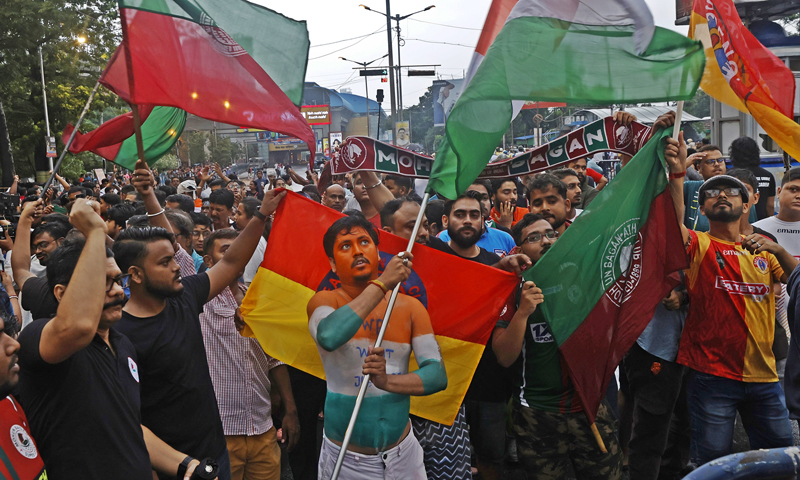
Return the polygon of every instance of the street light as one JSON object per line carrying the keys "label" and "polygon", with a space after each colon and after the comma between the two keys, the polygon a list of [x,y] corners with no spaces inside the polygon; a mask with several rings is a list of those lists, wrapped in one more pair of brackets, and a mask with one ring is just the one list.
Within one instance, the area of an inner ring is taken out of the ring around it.
{"label": "street light", "polygon": [[[370,116],[369,111],[368,82],[368,78],[369,77],[365,76],[365,98],[367,117],[367,136],[370,137]],[[364,70],[369,65],[377,61],[387,57],[389,54],[383,56],[368,62],[360,62],[344,58],[345,57],[339,57],[339,59],[360,65]],[[379,117],[379,123],[380,121],[380,115]]]}
{"label": "street light", "polygon": [[[402,40],[400,36],[401,31],[399,22],[408,18],[416,14],[430,10],[436,6],[431,5],[421,10],[406,15],[402,15],[397,14],[392,17],[389,13],[389,0],[387,0],[387,13],[380,12],[362,4],[359,6],[366,10],[380,14],[387,18],[387,29],[391,29],[390,20],[396,20],[397,44],[398,51],[397,54],[397,68],[396,79],[398,88],[397,101],[397,107],[400,113],[400,120],[403,121],[403,110],[402,89],[401,72],[400,49]],[[394,90],[392,88],[392,110],[395,108]],[[391,35],[389,35],[389,49],[391,52]],[[391,65],[391,56],[390,63]]]}

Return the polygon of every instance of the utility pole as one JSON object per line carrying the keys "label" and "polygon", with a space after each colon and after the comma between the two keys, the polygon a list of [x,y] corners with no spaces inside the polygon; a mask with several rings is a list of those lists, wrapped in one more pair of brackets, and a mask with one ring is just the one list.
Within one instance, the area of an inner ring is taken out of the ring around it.
{"label": "utility pole", "polygon": [[[391,39],[391,23],[390,0],[386,0],[386,13],[385,13],[387,24],[387,33],[388,53],[390,74],[389,76],[390,86],[391,120],[392,129],[394,129],[394,123],[396,120],[396,100],[395,85],[393,71],[394,66],[393,59],[393,51]],[[393,137],[393,144],[394,142],[394,134]]]}
{"label": "utility pole", "polygon": [[[51,134],[50,130],[48,110],[46,91],[45,84],[45,80],[43,64],[43,57],[41,45],[38,47],[40,59],[40,66],[42,86],[44,108],[44,112],[46,127],[47,141],[46,143],[49,147]],[[48,156],[49,167],[50,171],[53,171],[53,158]]]}
{"label": "utility pole", "polygon": [[[364,76],[365,80],[365,101],[367,117],[367,136],[371,136],[370,125],[370,111],[369,106],[368,83],[368,76],[374,76],[374,74],[381,74],[380,70],[367,70],[367,66],[375,62],[384,58],[390,54],[388,54],[368,62],[360,62],[344,58],[345,57],[339,57],[341,60],[350,62],[361,66],[361,76]],[[378,121],[380,122],[380,111]],[[378,132],[379,128],[380,123],[378,125]]]}

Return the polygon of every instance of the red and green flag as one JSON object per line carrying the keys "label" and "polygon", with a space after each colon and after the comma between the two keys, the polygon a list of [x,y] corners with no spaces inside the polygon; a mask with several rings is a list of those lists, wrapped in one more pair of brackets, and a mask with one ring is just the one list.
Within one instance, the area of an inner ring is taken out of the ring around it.
{"label": "red and green flag", "polygon": [[[502,29],[489,47],[483,35],[467,77],[475,70],[474,74],[450,113],[445,126],[445,137],[438,148],[428,188],[450,199],[464,192],[485,167],[524,101],[573,102],[601,105],[692,99],[699,84],[705,61],[702,45],[677,33],[655,26],[649,10],[643,0],[519,0],[504,20]],[[495,25],[512,2],[493,2],[500,10],[492,17]],[[485,57],[480,58],[480,47],[485,49]]]}
{"label": "red and green flag", "polygon": [[299,110],[309,48],[308,33],[304,22],[295,21],[263,7],[241,0],[119,0],[123,40],[102,75],[100,82],[131,104],[168,106],[178,108],[206,119],[232,125],[273,131],[303,139],[314,153],[316,145],[313,132]]}
{"label": "red and green flag", "polygon": [[680,229],[669,190],[664,151],[664,140],[670,132],[663,130],[656,133],[565,232],[553,246],[523,277],[534,282],[544,292],[544,301],[540,306],[565,362],[571,379],[588,417],[593,421],[608,384],[620,362],[652,318],[657,305],[679,282],[678,271],[688,266]]}
{"label": "red and green flag", "polygon": [[[68,151],[75,153],[90,151],[121,166],[132,170],[138,158],[134,130],[132,113],[128,112],[104,123],[95,130],[84,133],[77,132]],[[145,160],[150,165],[154,163],[172,148],[183,131],[187,117],[186,111],[177,108],[145,105],[139,107],[142,122],[141,129]],[[73,129],[71,123],[65,129],[61,139],[66,144]]]}

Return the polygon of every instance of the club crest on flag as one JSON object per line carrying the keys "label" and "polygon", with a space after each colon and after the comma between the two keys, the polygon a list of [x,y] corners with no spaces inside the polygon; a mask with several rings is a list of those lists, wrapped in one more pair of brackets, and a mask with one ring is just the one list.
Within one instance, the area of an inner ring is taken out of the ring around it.
{"label": "club crest on flag", "polygon": [[367,159],[367,148],[363,141],[357,138],[350,138],[340,154],[340,159],[348,169],[358,169]]}
{"label": "club crest on flag", "polygon": [[753,262],[755,268],[762,274],[766,274],[768,270],[769,266],[767,259],[761,256],[755,256]]}
{"label": "club crest on flag", "polygon": [[642,238],[639,229],[639,218],[633,218],[620,225],[615,231],[606,247],[602,257],[601,278],[606,295],[615,305],[619,306],[627,300],[638,285],[642,274]]}
{"label": "club crest on flag", "polygon": [[200,12],[200,24],[205,31],[215,40],[214,46],[217,51],[222,54],[231,57],[242,55],[247,53],[232,37],[215,23],[211,17],[204,12]]}

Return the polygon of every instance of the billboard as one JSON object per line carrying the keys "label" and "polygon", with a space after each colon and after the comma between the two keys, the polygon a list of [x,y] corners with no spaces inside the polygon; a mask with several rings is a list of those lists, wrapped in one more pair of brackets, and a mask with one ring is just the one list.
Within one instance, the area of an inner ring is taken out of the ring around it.
{"label": "billboard", "polygon": [[447,117],[460,96],[464,79],[454,79],[452,80],[435,80],[432,85],[432,89],[434,126],[444,126]]}
{"label": "billboard", "polygon": [[409,121],[399,121],[395,122],[396,142],[395,142],[397,146],[404,147],[408,146],[410,143],[410,138],[411,134],[409,125]]}
{"label": "billboard", "polygon": [[331,124],[330,112],[329,105],[308,105],[301,107],[301,112],[309,125],[320,125]]}
{"label": "billboard", "polygon": [[330,148],[335,151],[339,147],[340,147],[343,141],[343,136],[342,132],[330,132],[329,135],[330,144]]}

